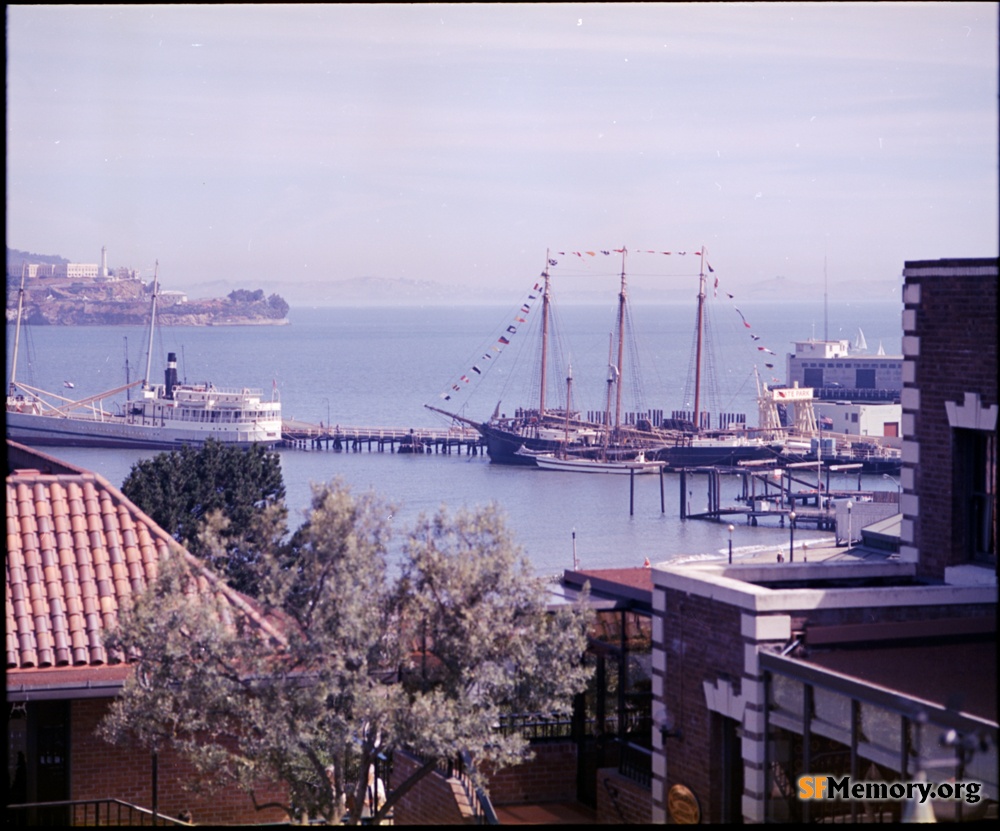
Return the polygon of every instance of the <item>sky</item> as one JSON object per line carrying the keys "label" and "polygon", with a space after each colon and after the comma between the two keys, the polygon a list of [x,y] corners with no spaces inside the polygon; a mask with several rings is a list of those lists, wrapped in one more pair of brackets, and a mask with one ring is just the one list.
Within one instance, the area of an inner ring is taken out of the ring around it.
{"label": "sky", "polygon": [[570,253],[627,247],[629,268],[659,286],[686,280],[695,260],[633,252],[706,250],[717,275],[737,291],[776,278],[830,286],[898,286],[904,260],[998,255],[998,4],[948,2],[806,3],[138,5],[7,5],[7,246],[94,263],[106,245],[109,265],[137,268],[149,277],[157,260],[163,287],[193,291],[219,280],[289,290],[363,277],[396,278],[477,289],[502,299],[531,285],[551,255],[570,276],[613,266]]}

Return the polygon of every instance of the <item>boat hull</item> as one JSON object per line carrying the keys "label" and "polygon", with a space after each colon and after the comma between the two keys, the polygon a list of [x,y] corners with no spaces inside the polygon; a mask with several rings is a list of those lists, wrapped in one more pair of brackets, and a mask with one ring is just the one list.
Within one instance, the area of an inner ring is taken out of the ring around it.
{"label": "boat hull", "polygon": [[[829,466],[861,464],[860,472],[872,475],[885,474],[898,475],[902,467],[902,461],[901,456],[875,456],[859,454],[855,455],[849,454],[823,454],[821,465],[825,468]],[[818,463],[814,454],[784,454],[779,457],[783,464],[793,464]]]}
{"label": "boat hull", "polygon": [[[645,450],[647,459],[666,463],[667,469],[737,466],[741,462],[777,458],[779,449],[769,443],[756,441],[707,443],[692,445],[682,444],[666,446],[651,436],[647,447],[631,446],[627,449],[633,456],[637,450]],[[492,463],[512,465],[535,466],[537,455],[546,453],[555,455],[563,450],[563,443],[541,438],[522,436],[484,423],[478,428],[486,443],[487,453]],[[587,452],[597,455],[600,451],[598,447],[569,446],[574,455],[585,456]]]}
{"label": "boat hull", "polygon": [[31,446],[45,446],[123,448],[167,450],[186,445],[200,446],[210,439],[224,443],[247,447],[257,444],[272,447],[281,440],[280,427],[252,429],[223,429],[201,430],[175,426],[145,425],[130,423],[122,416],[109,416],[106,420],[72,418],[33,414],[7,412],[6,417],[7,438]]}
{"label": "boat hull", "polygon": [[551,456],[542,455],[535,457],[538,468],[545,470],[586,473],[590,474],[617,475],[647,474],[656,473],[665,466],[663,462],[640,461],[628,462],[607,462],[599,460],[585,459],[563,459]]}
{"label": "boat hull", "polygon": [[765,443],[748,443],[746,444],[730,444],[664,447],[655,454],[655,458],[666,463],[667,467],[675,469],[701,467],[736,467],[742,462],[776,459],[777,451],[772,445]]}
{"label": "boat hull", "polygon": [[[486,444],[487,455],[492,463],[536,467],[535,454],[542,453],[554,453],[560,449],[560,442],[546,439],[522,436],[483,424],[478,428]],[[521,453],[523,449],[531,452],[529,454]]]}

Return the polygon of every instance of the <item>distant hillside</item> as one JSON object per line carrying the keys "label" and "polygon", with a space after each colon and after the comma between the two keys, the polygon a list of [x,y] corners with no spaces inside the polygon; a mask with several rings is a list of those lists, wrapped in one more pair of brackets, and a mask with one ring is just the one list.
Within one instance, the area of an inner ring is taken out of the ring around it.
{"label": "distant hillside", "polygon": [[34,263],[57,264],[72,262],[58,255],[44,255],[12,249],[8,247],[6,250],[6,257],[7,271],[11,272],[16,269],[20,269],[21,264],[25,262]]}
{"label": "distant hillside", "polygon": [[[253,281],[267,294],[279,294],[291,307],[353,306],[490,305],[518,302],[519,288],[515,284],[503,289],[390,277],[360,276],[346,279],[295,281],[277,279]],[[823,298],[823,283],[791,277],[776,276],[739,287],[737,292],[740,302],[780,303]],[[871,280],[833,280],[829,287],[830,298],[900,299],[900,281],[883,279]],[[602,304],[615,302],[617,285],[609,287],[594,281],[574,279],[572,289],[558,282],[559,273],[553,273],[556,302],[563,304]],[[239,277],[202,282],[185,280],[182,274],[171,278],[171,289],[186,291],[192,300],[227,297],[232,291],[242,289],[246,283]],[[693,302],[697,286],[665,288],[634,283],[628,291],[633,302],[653,304]],[[38,262],[68,262],[61,257],[31,254],[8,248],[8,263],[20,263],[22,259]]]}

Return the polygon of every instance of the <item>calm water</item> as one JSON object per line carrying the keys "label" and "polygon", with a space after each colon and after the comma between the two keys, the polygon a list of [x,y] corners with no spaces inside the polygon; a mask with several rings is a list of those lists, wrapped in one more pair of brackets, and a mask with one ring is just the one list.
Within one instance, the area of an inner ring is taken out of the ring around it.
{"label": "calm water", "polygon": [[[520,386],[519,365],[532,361],[530,324],[516,322],[520,302],[510,307],[442,308],[292,309],[288,327],[161,327],[155,344],[152,377],[160,378],[166,351],[177,352],[181,377],[191,382],[212,380],[217,386],[252,386],[279,391],[285,417],[313,422],[398,427],[446,427],[447,420],[424,407],[427,403],[483,420],[499,405],[501,412],[536,403],[537,391]],[[665,476],[665,512],[661,513],[659,479],[655,476],[636,477],[634,516],[629,514],[629,478],[577,475],[492,465],[483,457],[288,450],[279,451],[294,524],[309,501],[310,484],[339,477],[357,491],[374,490],[394,505],[393,524],[400,536],[421,512],[499,503],[512,529],[539,572],[554,573],[573,565],[574,547],[581,567],[633,566],[685,556],[721,556],[729,546],[725,525],[678,518],[681,494],[677,475]],[[763,381],[785,378],[785,358],[795,339],[823,338],[823,306],[781,305],[713,309],[714,375],[719,379],[712,409],[746,413],[748,424],[757,424],[755,365]],[[17,380],[81,398],[143,375],[149,334],[139,327],[24,327]],[[633,324],[640,334],[635,354],[643,377],[642,390],[623,382],[624,409],[677,409],[690,404],[689,371],[694,310],[678,305],[633,309]],[[573,368],[573,405],[583,411],[604,409],[610,332],[614,324],[614,309],[570,305],[558,310],[560,352]],[[899,354],[901,337],[899,304],[830,306],[826,325],[830,338],[854,338],[861,327],[872,352],[881,343],[887,354]],[[135,461],[149,452],[54,448],[47,452],[96,471],[119,486]],[[733,539],[735,553],[788,545],[787,528],[737,526]],[[696,512],[706,506],[706,483],[694,477],[685,498]],[[726,485],[723,502],[732,505],[740,483],[734,479]],[[510,324],[517,329],[509,344],[493,351]],[[798,529],[796,540],[829,535]],[[564,394],[564,369],[550,400]],[[857,477],[836,483],[834,487],[856,487]],[[879,477],[864,484],[866,488],[886,485]]]}

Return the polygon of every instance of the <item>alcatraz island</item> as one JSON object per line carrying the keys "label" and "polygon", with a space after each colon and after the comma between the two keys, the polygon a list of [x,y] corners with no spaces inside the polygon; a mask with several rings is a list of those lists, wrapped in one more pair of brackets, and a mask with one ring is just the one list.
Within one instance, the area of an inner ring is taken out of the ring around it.
{"label": "alcatraz island", "polygon": [[[58,256],[32,254],[7,248],[6,314],[8,320],[16,318],[19,294],[23,279],[22,322],[31,325],[145,325],[149,320],[154,281],[153,275],[143,276],[133,268],[109,269],[106,264],[106,252],[103,248],[101,265],[72,263]],[[263,290],[238,289],[221,298],[190,299],[185,292],[166,290],[161,285],[157,297],[157,324],[166,326],[283,325],[288,323],[289,304],[276,293],[266,297]]]}

